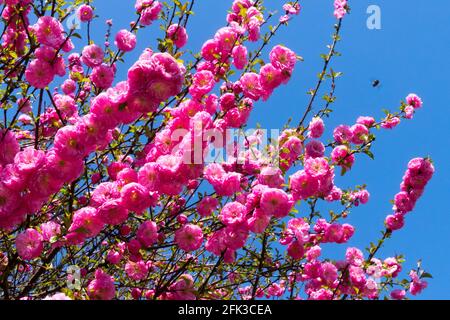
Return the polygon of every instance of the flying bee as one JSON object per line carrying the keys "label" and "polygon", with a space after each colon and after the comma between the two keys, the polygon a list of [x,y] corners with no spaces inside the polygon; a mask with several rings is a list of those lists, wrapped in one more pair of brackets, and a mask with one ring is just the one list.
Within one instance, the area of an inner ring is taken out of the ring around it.
{"label": "flying bee", "polygon": [[375,88],[379,87],[380,85],[380,80],[376,80],[378,79],[372,81],[372,87]]}

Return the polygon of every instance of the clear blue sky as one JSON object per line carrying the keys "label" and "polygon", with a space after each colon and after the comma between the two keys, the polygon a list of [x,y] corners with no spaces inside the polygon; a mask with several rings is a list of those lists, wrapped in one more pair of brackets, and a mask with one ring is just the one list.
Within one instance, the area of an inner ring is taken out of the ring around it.
{"label": "clear blue sky", "polygon": [[[404,122],[392,131],[378,131],[374,147],[375,161],[361,155],[351,172],[342,179],[338,178],[336,183],[343,188],[366,183],[371,194],[370,203],[353,211],[348,221],[356,227],[356,233],[349,245],[364,247],[371,241],[377,240],[386,215],[390,213],[391,205],[389,201],[397,192],[408,161],[413,157],[430,155],[435,162],[436,174],[413,212],[408,215],[405,229],[395,233],[392,238],[381,251],[380,258],[402,253],[406,255],[406,267],[414,267],[417,259],[423,259],[423,266],[435,277],[429,281],[429,286],[420,297],[426,299],[450,298],[450,257],[448,247],[450,243],[450,211],[446,202],[450,197],[449,187],[450,175],[448,130],[450,122],[448,111],[449,103],[446,95],[450,90],[450,65],[446,56],[450,50],[450,2],[446,0],[423,1],[417,0],[351,0],[352,13],[343,22],[342,40],[337,47],[343,55],[332,62],[334,70],[344,72],[344,77],[338,80],[336,93],[338,97],[333,115],[326,123],[328,138],[333,127],[341,123],[352,124],[359,115],[372,115],[378,119],[383,116],[381,109],[394,109],[408,93],[415,92],[423,98],[424,106],[412,121]],[[298,64],[291,82],[277,91],[266,104],[258,103],[252,114],[249,127],[259,122],[264,128],[281,128],[290,116],[296,121],[301,117],[309,97],[305,92],[315,85],[316,75],[322,68],[320,54],[326,52],[335,21],[332,15],[332,0],[306,0],[301,2],[304,11],[274,38],[273,44],[284,44],[306,59],[304,63]],[[189,28],[189,48],[198,52],[204,40],[213,37],[216,29],[224,25],[226,13],[232,0],[197,0]],[[113,35],[118,29],[127,28],[134,15],[133,10],[134,1],[108,0],[96,0],[94,4],[100,17],[94,24],[91,32],[94,39],[101,45],[105,29],[104,20],[110,18],[114,20]],[[126,63],[119,66],[119,80],[124,79],[127,69],[145,46],[156,47],[156,37],[162,35],[156,23],[138,36],[138,49],[126,56]],[[382,30],[368,30],[366,26],[366,8],[372,4],[379,5],[382,11]],[[269,9],[276,9],[275,4],[282,5],[283,1],[265,1]],[[371,81],[375,79],[381,79],[382,86],[378,89],[371,88]],[[340,246],[332,256],[342,257],[346,246]],[[85,36],[84,25],[80,32]]]}

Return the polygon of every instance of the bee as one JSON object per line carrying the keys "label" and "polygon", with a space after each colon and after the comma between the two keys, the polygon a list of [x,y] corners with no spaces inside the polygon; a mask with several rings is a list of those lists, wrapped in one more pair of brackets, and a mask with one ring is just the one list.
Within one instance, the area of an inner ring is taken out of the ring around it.
{"label": "bee", "polygon": [[374,87],[375,88],[380,86],[380,80],[376,80],[378,79],[372,81],[372,87]]}

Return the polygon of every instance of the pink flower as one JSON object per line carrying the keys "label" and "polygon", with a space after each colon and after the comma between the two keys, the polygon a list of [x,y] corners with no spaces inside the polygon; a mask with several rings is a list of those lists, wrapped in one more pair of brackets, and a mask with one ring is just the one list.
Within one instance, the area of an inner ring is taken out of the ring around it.
{"label": "pink flower", "polygon": [[133,211],[137,213],[141,213],[149,207],[151,206],[153,201],[150,197],[148,189],[137,183],[133,182],[125,185],[121,190],[121,203],[127,210]]}
{"label": "pink flower", "polygon": [[216,59],[219,54],[219,51],[218,42],[212,39],[210,39],[205,42],[202,47],[201,52],[202,57],[207,61],[212,61]]}
{"label": "pink flower", "polygon": [[62,293],[57,293],[55,294],[46,296],[43,300],[73,300],[69,297],[65,295],[67,294]]}
{"label": "pink flower", "polygon": [[346,169],[350,169],[352,166],[354,162],[355,158],[353,154],[351,154],[351,153],[347,146],[342,145],[334,148],[331,154],[331,157],[334,163]]}
{"label": "pink flower", "polygon": [[77,11],[77,17],[83,22],[88,22],[92,20],[93,16],[93,11],[92,7],[86,4],[84,4],[80,6]]}
{"label": "pink flower", "polygon": [[312,138],[320,138],[322,135],[325,129],[323,120],[320,118],[317,117],[313,118],[309,124],[309,136]]}
{"label": "pink flower", "polygon": [[184,67],[177,62],[169,53],[155,53],[147,60],[139,60],[129,69],[128,74],[129,95],[128,102],[130,109],[143,112],[151,112],[157,109],[159,103],[180,92],[184,78]]}
{"label": "pink flower", "polygon": [[312,247],[306,252],[306,257],[308,261],[312,261],[317,259],[321,254],[321,250],[320,246],[316,245]]}
{"label": "pink flower", "polygon": [[41,224],[40,227],[42,235],[44,241],[49,241],[54,237],[60,234],[61,232],[61,225],[54,221],[48,221],[48,222]]}
{"label": "pink flower", "polygon": [[232,52],[233,62],[235,66],[238,70],[243,70],[246,65],[248,61],[247,57],[248,53],[247,49],[246,47],[242,45],[238,45],[233,48]]}
{"label": "pink flower", "polygon": [[207,166],[204,171],[204,176],[207,181],[214,187],[214,189],[219,196],[230,196],[237,192],[241,189],[240,182],[242,175],[238,173],[232,172],[226,172],[220,164],[212,163]]}
{"label": "pink flower", "polygon": [[366,126],[362,124],[355,124],[350,128],[352,135],[352,137],[351,142],[355,144],[362,144],[367,141],[369,132]]}
{"label": "pink flower", "polygon": [[427,282],[419,278],[416,271],[411,271],[410,274],[409,274],[412,280],[410,284],[410,288],[409,289],[411,294],[414,295],[420,294],[426,287],[427,289],[428,284]]}
{"label": "pink flower", "polygon": [[337,19],[342,19],[345,15],[347,12],[347,0],[335,0],[334,5],[335,9],[334,14]]}
{"label": "pink flower", "polygon": [[220,221],[224,224],[228,226],[233,226],[241,224],[245,220],[245,216],[246,210],[245,206],[238,202],[230,202],[223,207],[221,212],[219,216],[218,217]]}
{"label": "pink flower", "polygon": [[401,191],[395,195],[394,202],[395,210],[398,212],[403,213],[407,213],[413,210],[415,204],[415,200],[411,199],[408,193],[404,191]]}
{"label": "pink flower", "polygon": [[263,233],[269,224],[270,222],[271,217],[262,210],[258,208],[256,208],[253,213],[252,217],[247,221],[247,225],[249,229],[253,232],[258,233]]}
{"label": "pink flower", "polygon": [[330,167],[327,160],[325,158],[319,157],[317,158],[310,158],[306,159],[304,167],[307,174],[314,178],[321,178],[329,174],[330,170]]}
{"label": "pink flower", "polygon": [[260,75],[257,74],[252,72],[248,72],[243,74],[239,81],[239,82],[241,86],[245,97],[249,98],[256,101],[260,98],[263,91],[260,82]]}
{"label": "pink flower", "polygon": [[211,197],[204,197],[197,205],[197,211],[202,217],[206,217],[211,215],[213,211],[217,209],[219,202],[217,198]]}
{"label": "pink flower", "polygon": [[87,288],[87,292],[89,296],[92,300],[111,300],[115,297],[115,293],[114,278],[110,276],[101,269],[97,269],[95,273],[95,279],[90,282]]}
{"label": "pink flower", "polygon": [[385,223],[387,228],[392,231],[398,230],[402,228],[404,225],[404,215],[399,213],[395,213],[394,215],[390,215],[386,217]]}
{"label": "pink flower", "polygon": [[267,188],[262,194],[260,202],[260,206],[263,211],[268,215],[273,215],[278,218],[282,218],[288,215],[293,205],[293,201],[289,197],[283,190],[272,188]]}
{"label": "pink flower", "polygon": [[146,26],[150,25],[153,21],[157,20],[160,12],[161,12],[162,8],[162,4],[160,2],[152,0],[137,0],[135,6],[137,12],[141,14],[141,18],[140,22],[141,24]]}
{"label": "pink flower", "polygon": [[188,36],[185,28],[177,24],[173,24],[168,27],[167,32],[168,38],[172,40],[175,45],[179,48],[181,48],[185,46],[188,40]]}
{"label": "pink flower", "polygon": [[33,29],[36,33],[37,39],[39,43],[43,45],[47,45],[56,49],[59,49],[63,44],[65,40],[63,33],[63,28],[60,22],[56,18],[49,16],[43,16],[38,19],[36,24],[32,26]]}
{"label": "pink flower", "polygon": [[405,118],[408,119],[412,119],[414,115],[415,110],[413,106],[407,105],[409,106],[406,106],[404,110],[405,114]]}
{"label": "pink flower", "polygon": [[128,217],[129,211],[122,205],[120,200],[109,200],[101,205],[98,210],[98,214],[101,219],[105,224],[116,225],[122,224]]}
{"label": "pink flower", "polygon": [[26,80],[34,87],[40,89],[44,88],[52,82],[55,74],[51,65],[47,62],[43,60],[38,59],[34,59],[27,67],[25,73]]}
{"label": "pink flower", "polygon": [[397,126],[400,122],[400,118],[398,117],[388,117],[381,123],[381,127],[387,129],[392,129]]}
{"label": "pink flower", "polygon": [[0,165],[5,165],[9,163],[13,163],[15,155],[20,151],[20,146],[18,142],[14,133],[10,130],[4,131],[6,130],[1,129],[0,132],[0,137],[3,139],[0,139],[0,150],[2,150],[2,152],[0,152]]}
{"label": "pink flower", "polygon": [[407,104],[411,106],[415,109],[417,109],[421,107],[423,103],[422,102],[421,98],[415,94],[409,94],[406,98],[406,100]]}
{"label": "pink flower", "polygon": [[375,119],[372,117],[365,116],[361,116],[357,119],[356,123],[359,124],[365,125],[367,128],[371,128],[375,123]]}
{"label": "pink flower", "polygon": [[294,199],[299,200],[305,199],[315,194],[318,190],[319,185],[317,179],[314,178],[307,174],[305,170],[300,170],[290,177],[290,189],[294,197]]}
{"label": "pink flower", "polygon": [[85,134],[81,128],[69,125],[60,129],[57,133],[54,140],[54,150],[57,155],[64,159],[71,160],[81,158],[85,156],[87,146],[81,141],[81,137]]}
{"label": "pink flower", "polygon": [[128,261],[125,266],[125,271],[130,278],[137,281],[145,279],[147,275],[149,270],[148,266],[144,261],[140,260],[136,262],[130,261]]}
{"label": "pink flower", "polygon": [[301,8],[299,4],[297,3],[293,5],[288,3],[287,3],[283,5],[283,10],[287,12],[286,13],[294,15],[294,14],[297,15],[300,13]]}
{"label": "pink flower", "polygon": [[68,231],[78,234],[84,237],[92,237],[97,235],[103,228],[104,224],[99,217],[97,209],[90,207],[85,207],[76,211],[75,211],[72,219],[72,223]]}
{"label": "pink flower", "polygon": [[397,290],[393,290],[390,294],[391,298],[395,300],[402,300],[404,299],[406,295],[406,291],[405,290],[395,289]]}
{"label": "pink flower", "polygon": [[120,50],[126,52],[132,51],[135,48],[137,40],[136,39],[136,35],[125,29],[122,29],[116,34],[115,39],[115,44],[118,48]]}
{"label": "pink flower", "polygon": [[45,164],[45,153],[42,151],[34,149],[34,147],[26,147],[23,151],[19,152],[15,155],[14,162],[19,173],[23,174],[27,174],[34,173],[39,169]]}
{"label": "pink flower", "polygon": [[342,144],[349,143],[352,139],[352,133],[351,128],[345,125],[341,125],[337,127],[336,127],[333,132],[333,136],[336,142],[340,144]]}
{"label": "pink flower", "polygon": [[158,238],[157,226],[155,222],[151,221],[144,221],[140,226],[137,232],[137,239],[138,239],[140,243],[146,247],[150,246],[156,242]]}
{"label": "pink flower", "polygon": [[269,55],[271,63],[273,66],[281,71],[286,81],[288,79],[292,73],[295,66],[297,60],[297,56],[293,51],[288,48],[281,45],[276,45],[271,51]]}
{"label": "pink flower", "polygon": [[104,56],[104,53],[101,47],[100,47],[95,44],[90,44],[92,45],[85,46],[83,49],[81,59],[82,62],[89,67],[93,68],[102,64]]}
{"label": "pink flower", "polygon": [[199,100],[205,95],[210,92],[213,88],[215,84],[214,74],[210,71],[206,70],[202,70],[194,74],[191,85],[189,88],[189,93],[195,98]]}
{"label": "pink flower", "polygon": [[17,252],[20,257],[25,260],[31,260],[40,256],[43,250],[43,239],[40,233],[34,229],[29,228],[20,234],[16,237],[16,246]]}
{"label": "pink flower", "polygon": [[100,89],[106,89],[110,88],[113,82],[114,78],[114,71],[112,67],[111,67],[106,64],[102,63],[101,65],[94,67],[92,72],[90,78],[95,86]]}
{"label": "pink flower", "polygon": [[202,229],[198,226],[191,224],[186,224],[175,232],[175,241],[180,248],[185,251],[193,251],[198,249],[201,247],[203,240],[203,234]]}
{"label": "pink flower", "polygon": [[355,266],[360,266],[365,262],[363,254],[358,248],[348,248],[345,256],[348,263]]}
{"label": "pink flower", "polygon": [[276,88],[282,84],[283,78],[281,71],[273,66],[273,65],[269,63],[261,67],[260,72],[260,83],[263,89],[269,94]]}
{"label": "pink flower", "polygon": [[293,259],[298,260],[302,259],[304,255],[304,248],[303,243],[297,240],[295,240],[289,244],[287,250],[288,255],[293,258]]}
{"label": "pink flower", "polygon": [[221,52],[224,57],[227,58],[231,53],[232,49],[236,44],[237,35],[233,28],[229,27],[223,27],[217,31],[214,37],[214,39],[217,43],[218,48],[219,52]]}
{"label": "pink flower", "polygon": [[279,188],[284,182],[284,178],[280,169],[275,167],[269,166],[261,169],[260,173],[258,176],[258,182],[261,184],[269,186],[267,187],[275,188]]}
{"label": "pink flower", "polygon": [[322,142],[321,142],[317,140],[313,140],[309,142],[308,143],[305,147],[306,149],[306,154],[305,152],[306,157],[310,157],[314,158],[319,157],[323,157],[325,151],[325,147]]}

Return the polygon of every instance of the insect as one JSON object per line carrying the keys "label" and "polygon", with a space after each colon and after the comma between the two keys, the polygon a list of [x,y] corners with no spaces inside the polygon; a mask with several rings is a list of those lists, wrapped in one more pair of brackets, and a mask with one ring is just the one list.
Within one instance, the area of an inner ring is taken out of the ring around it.
{"label": "insect", "polygon": [[375,88],[380,86],[380,80],[376,80],[378,79],[372,81],[372,87],[374,87]]}

